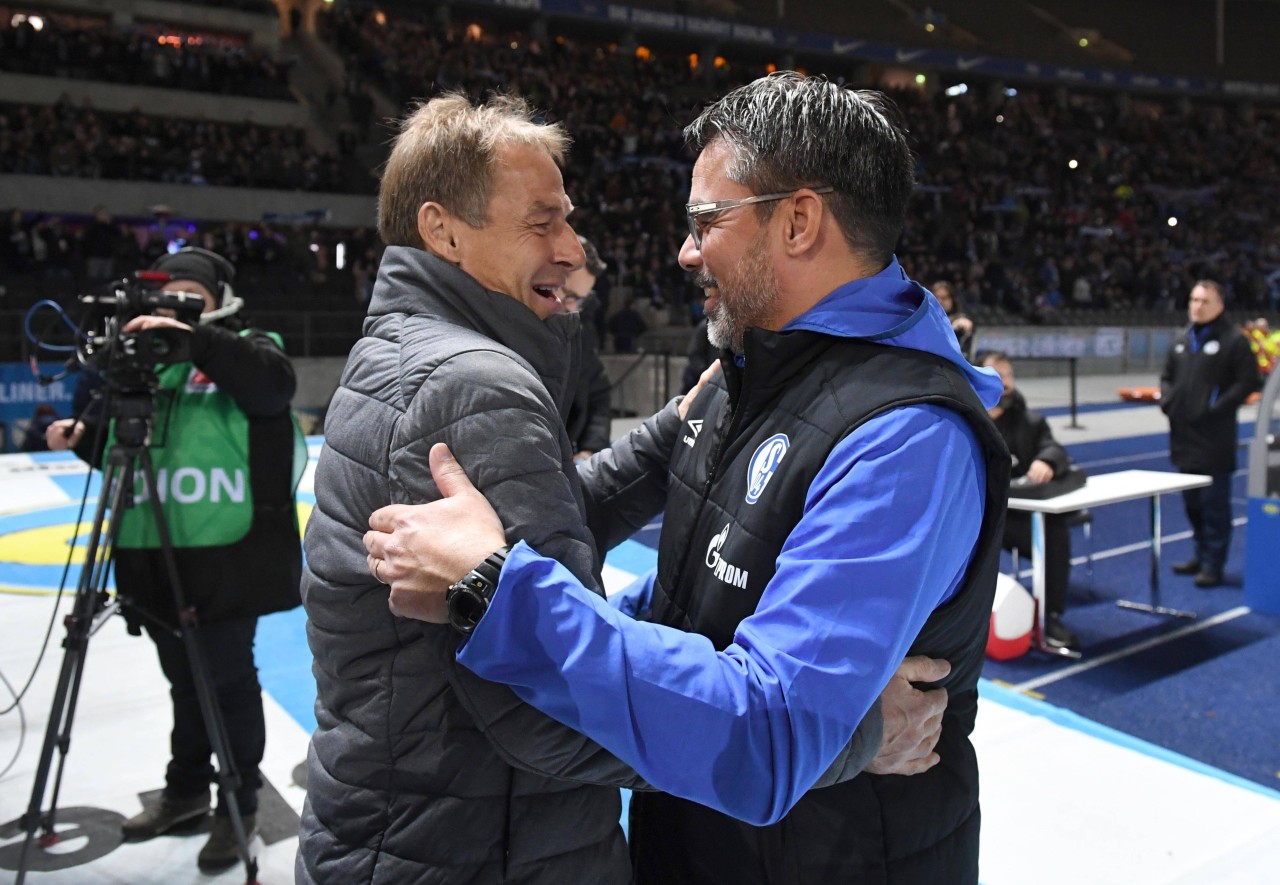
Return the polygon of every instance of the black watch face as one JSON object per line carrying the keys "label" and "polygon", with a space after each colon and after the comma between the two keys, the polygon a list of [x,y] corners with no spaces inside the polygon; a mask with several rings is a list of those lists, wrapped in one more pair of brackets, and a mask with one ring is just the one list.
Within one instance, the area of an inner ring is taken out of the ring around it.
{"label": "black watch face", "polygon": [[457,629],[469,632],[474,628],[487,609],[487,600],[478,592],[467,586],[456,586],[448,596],[447,603],[451,624]]}

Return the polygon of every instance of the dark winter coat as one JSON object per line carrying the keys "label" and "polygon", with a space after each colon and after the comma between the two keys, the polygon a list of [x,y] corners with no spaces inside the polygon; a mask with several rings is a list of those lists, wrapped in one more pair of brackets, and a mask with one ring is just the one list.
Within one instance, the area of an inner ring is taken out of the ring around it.
{"label": "dark winter coat", "polygon": [[1002,397],[1000,404],[1004,410],[1000,417],[994,419],[995,426],[1008,447],[1012,458],[1011,477],[1016,478],[1024,476],[1034,461],[1041,460],[1052,466],[1054,478],[1064,475],[1072,463],[1066,451],[1054,438],[1045,418],[1037,412],[1029,409],[1022,394],[1017,389]]}
{"label": "dark winter coat", "polygon": [[1161,378],[1161,408],[1170,420],[1170,458],[1181,471],[1214,475],[1230,473],[1236,468],[1237,432],[1237,411],[1249,395],[1259,388],[1260,381],[1257,364],[1245,336],[1222,315],[1209,324],[1188,327],[1176,338],[1169,352]]}
{"label": "dark winter coat", "polygon": [[369,575],[362,540],[370,512],[390,503],[417,503],[438,498],[427,461],[432,444],[446,442],[472,481],[494,506],[512,542],[522,537],[592,587],[601,587],[599,555],[654,517],[665,499],[666,466],[680,421],[673,404],[584,467],[580,481],[563,417],[574,394],[578,317],[564,314],[543,322],[516,299],[486,290],[461,270],[419,249],[389,247],[381,264],[362,338],[353,349],[326,419],[327,436],[316,473],[316,507],[308,527],[303,595],[319,697],[296,874],[301,883],[628,883],[630,876],[617,788],[602,783],[643,786],[631,771],[595,744],[519,701],[508,688],[476,677],[454,660],[461,637],[449,627],[396,617],[388,611],[388,589]]}

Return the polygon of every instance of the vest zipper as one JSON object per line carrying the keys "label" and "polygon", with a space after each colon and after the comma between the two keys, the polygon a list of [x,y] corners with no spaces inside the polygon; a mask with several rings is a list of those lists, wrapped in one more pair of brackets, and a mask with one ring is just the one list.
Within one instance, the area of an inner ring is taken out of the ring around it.
{"label": "vest zipper", "polygon": [[729,420],[725,433],[716,443],[716,447],[712,454],[707,477],[704,483],[702,494],[702,502],[705,503],[709,496],[712,487],[719,474],[723,452],[733,435],[740,410],[729,402]]}
{"label": "vest zipper", "polygon": [[[699,503],[690,523],[690,530],[693,531],[700,524],[706,504],[709,498],[712,486],[719,469],[720,459],[726,443],[736,422],[738,410],[734,406],[731,397],[726,396],[726,407],[729,411],[728,427],[724,436],[718,439],[709,460],[710,464],[707,477],[701,490]],[[682,556],[678,566],[674,571],[676,580],[668,587],[663,587],[668,608],[679,604],[683,612],[684,606],[678,602],[675,593],[677,587],[684,586],[688,572],[689,564],[694,553],[693,544],[685,544]],[[664,615],[663,623],[671,624]]]}

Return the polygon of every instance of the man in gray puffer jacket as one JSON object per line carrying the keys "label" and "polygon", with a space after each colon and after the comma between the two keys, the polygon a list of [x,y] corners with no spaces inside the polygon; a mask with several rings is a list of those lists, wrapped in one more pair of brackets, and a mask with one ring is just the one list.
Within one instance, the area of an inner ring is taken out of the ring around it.
{"label": "man in gray puffer jacket", "polygon": [[[325,444],[315,478],[317,502],[308,526],[303,594],[318,694],[296,873],[299,883],[627,883],[631,878],[616,785],[644,787],[633,772],[595,744],[522,703],[508,688],[476,678],[454,661],[460,636],[449,627],[392,616],[385,570],[371,580],[362,540],[369,514],[384,505],[437,499],[426,457],[432,445],[444,441],[497,510],[510,533],[564,564],[586,585],[600,589],[600,555],[650,521],[665,503],[666,465],[688,402],[676,401],[577,471],[563,419],[572,400],[578,352],[577,315],[562,313],[558,299],[565,277],[584,262],[559,170],[568,139],[558,127],[534,123],[524,102],[500,96],[477,108],[461,96],[442,96],[422,106],[405,121],[383,176],[379,207],[381,235],[387,244],[361,340],[355,345],[327,415]],[[849,747],[843,770],[855,773],[881,743],[879,710],[874,710]]]}
{"label": "man in gray puffer jacket", "polygon": [[384,176],[379,212],[385,250],[364,330],[331,404],[315,483],[317,503],[308,527],[303,595],[319,696],[297,870],[299,880],[326,882],[626,882],[630,877],[616,788],[583,785],[582,780],[627,783],[634,776],[599,748],[517,701],[509,690],[474,678],[453,661],[458,637],[451,630],[391,616],[387,587],[369,579],[362,541],[369,513],[387,503],[437,498],[426,459],[433,442],[448,442],[512,519],[584,580],[599,585],[598,543],[606,548],[648,521],[662,506],[667,456],[680,421],[674,403],[595,467],[601,475],[597,540],[584,527],[585,500],[561,417],[573,396],[577,354],[576,316],[556,313],[564,277],[583,262],[557,164],[567,141],[559,130],[533,123],[514,100],[474,109],[464,98],[447,96],[422,107],[406,121]]}

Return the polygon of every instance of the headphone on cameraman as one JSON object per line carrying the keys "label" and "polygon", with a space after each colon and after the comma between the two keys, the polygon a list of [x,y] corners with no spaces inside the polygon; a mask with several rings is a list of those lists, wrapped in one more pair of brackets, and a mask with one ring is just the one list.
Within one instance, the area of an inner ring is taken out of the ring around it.
{"label": "headphone on cameraman", "polygon": [[[198,277],[191,276],[183,271],[172,275],[179,279],[192,279],[207,287],[218,305],[214,310],[201,314],[199,321],[202,325],[216,322],[227,318],[238,312],[243,306],[243,299],[235,295],[232,285],[236,272],[235,266],[226,258],[210,250],[199,247],[187,246],[161,257],[153,265],[154,270],[165,271],[164,265],[173,259],[185,256],[198,257],[207,261],[213,273],[212,279],[206,279],[203,274]],[[213,287],[208,286],[209,281],[213,283]]]}

